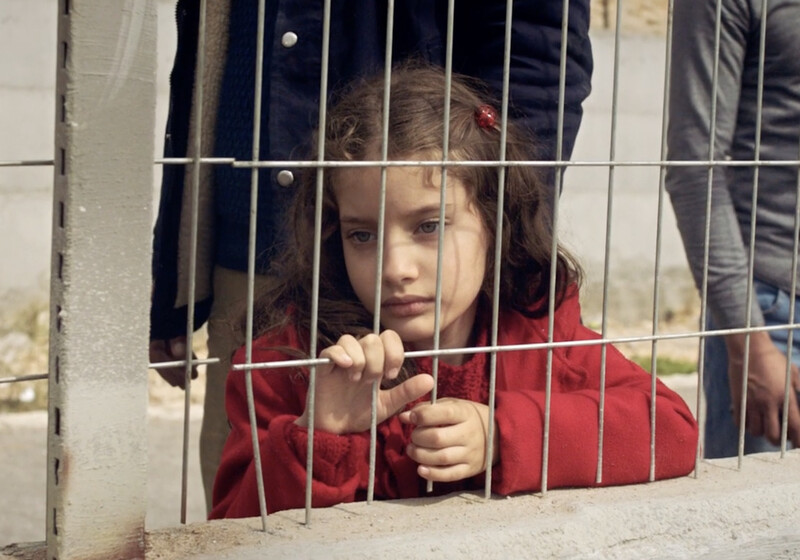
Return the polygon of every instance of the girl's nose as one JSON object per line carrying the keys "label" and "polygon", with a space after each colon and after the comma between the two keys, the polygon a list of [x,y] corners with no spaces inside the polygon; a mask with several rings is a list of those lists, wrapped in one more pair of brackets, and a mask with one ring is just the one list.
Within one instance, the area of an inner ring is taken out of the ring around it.
{"label": "girl's nose", "polygon": [[384,244],[383,265],[383,282],[390,284],[405,284],[417,278],[419,274],[418,257],[416,248],[413,242],[405,241],[391,241],[387,239]]}

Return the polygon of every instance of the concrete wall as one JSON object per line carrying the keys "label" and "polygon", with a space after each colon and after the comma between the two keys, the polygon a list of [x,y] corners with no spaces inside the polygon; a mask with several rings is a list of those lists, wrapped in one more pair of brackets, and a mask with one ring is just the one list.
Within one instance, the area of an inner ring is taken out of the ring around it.
{"label": "concrete wall", "polygon": [[[789,451],[783,459],[778,452],[746,456],[740,468],[736,458],[702,461],[696,476],[623,487],[551,490],[546,494],[525,494],[507,498],[495,497],[487,501],[473,492],[442,497],[342,505],[312,511],[310,527],[304,524],[304,510],[288,510],[267,516],[267,532],[262,531],[260,518],[223,520],[149,531],[147,557],[168,560],[347,559],[505,559],[509,558],[711,560],[787,560],[800,558],[800,533],[798,518],[800,451]],[[0,560],[28,560],[43,557],[43,543],[4,546],[0,536]]]}
{"label": "concrete wall", "polygon": [[[0,5],[0,91],[0,161],[39,159],[50,161],[53,157],[53,135],[56,44],[56,0],[4,0]],[[50,167],[30,167],[18,168],[0,167],[0,253],[3,263],[0,267],[0,308],[7,310],[12,303],[20,303],[19,292],[27,296],[46,297],[50,263],[50,247],[52,172]]]}
{"label": "concrete wall", "polygon": [[[57,0],[1,0],[0,5],[0,89],[0,162],[28,160],[53,160],[54,133],[56,58]],[[0,267],[0,325],[4,316],[33,302],[46,301],[49,295],[50,250],[53,173],[51,166],[23,167],[0,167],[0,253],[2,260]],[[174,26],[174,0],[158,0],[158,106],[155,137],[156,143],[154,156],[162,154],[162,133],[166,119],[169,86],[168,79],[175,47]],[[154,171],[154,185],[158,184],[160,170],[157,165]]]}
{"label": "concrete wall", "polygon": [[[53,131],[56,42],[56,0],[3,0],[0,4],[0,92],[0,161],[53,159]],[[52,172],[50,167],[0,167],[0,254],[4,255],[0,273],[0,313],[8,313],[32,299],[46,300],[48,293]],[[611,254],[610,319],[627,322],[649,318],[652,307],[652,285],[656,231],[658,169],[654,167],[624,168],[616,168]],[[625,35],[622,42],[616,159],[627,161],[658,160],[660,151],[662,88],[665,47],[663,37],[655,35]],[[609,169],[602,167],[577,167],[567,170],[562,206],[561,229],[564,240],[575,250],[589,274],[584,305],[589,322],[599,321]],[[585,105],[585,116],[573,158],[577,161],[603,161],[609,158],[610,141],[613,34],[597,31],[593,36],[596,67],[592,94]],[[694,291],[686,269],[683,254],[668,201],[664,209],[662,279],[666,280],[661,298],[663,308],[675,311],[694,304]],[[174,47],[174,0],[158,1],[159,100],[156,129],[156,155],[161,153],[161,135],[166,117],[168,78]],[[160,169],[156,165],[154,185],[158,184]]]}
{"label": "concrete wall", "polygon": [[[615,167],[613,179],[613,208],[610,231],[609,296],[609,320],[621,324],[652,317],[654,273],[658,213],[659,167],[655,166]],[[664,36],[627,34],[620,37],[615,161],[626,162],[660,161],[661,155],[662,113],[666,48]],[[565,174],[565,187],[561,198],[560,229],[563,241],[574,250],[587,272],[583,310],[590,322],[599,321],[605,248],[606,219],[610,179],[608,167],[570,167]],[[573,161],[610,161],[611,143],[614,36],[610,31],[593,32],[592,40],[595,63],[592,93],[584,105],[584,117],[573,155]],[[669,198],[665,194],[663,202],[660,274],[661,286],[659,297],[662,316],[694,309],[697,303],[696,292],[689,273]]]}

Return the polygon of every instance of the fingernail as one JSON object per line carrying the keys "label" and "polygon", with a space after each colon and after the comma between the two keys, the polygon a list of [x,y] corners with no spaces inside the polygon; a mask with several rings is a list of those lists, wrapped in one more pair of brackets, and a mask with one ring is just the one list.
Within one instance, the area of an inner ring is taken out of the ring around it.
{"label": "fingernail", "polygon": [[399,373],[399,368],[392,368],[386,373],[387,378],[392,379],[396,378]]}

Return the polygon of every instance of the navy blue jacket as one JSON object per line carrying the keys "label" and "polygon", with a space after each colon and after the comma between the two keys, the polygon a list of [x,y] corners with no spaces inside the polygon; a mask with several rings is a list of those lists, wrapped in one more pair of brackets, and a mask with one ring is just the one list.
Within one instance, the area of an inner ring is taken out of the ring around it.
{"label": "navy blue jacket", "polygon": [[[278,161],[304,158],[306,145],[317,123],[320,80],[323,1],[278,0],[266,3],[260,159]],[[514,1],[510,85],[510,116],[525,124],[540,141],[539,153],[542,160],[555,159],[558,110],[563,0]],[[252,146],[255,49],[257,17],[255,0],[231,0],[229,43],[217,117],[214,156],[251,160]],[[384,66],[386,19],[386,0],[334,0],[331,4],[331,21],[328,92],[358,76],[377,72]],[[185,332],[187,307],[176,308],[178,235],[185,170],[182,165],[165,165],[154,241],[151,339],[170,338]],[[497,98],[501,97],[506,1],[462,0],[455,5],[453,44],[453,71],[485,80]],[[237,270],[247,270],[250,170],[220,165],[214,167],[215,264]],[[198,37],[199,1],[179,0],[177,7],[178,46],[171,76],[170,108],[164,157],[186,156]],[[447,2],[443,0],[400,0],[395,4],[393,58],[396,62],[412,56],[444,66],[447,31]],[[569,9],[562,158],[569,159],[582,116],[581,104],[590,92],[592,60],[589,36],[589,0],[570,0]],[[259,272],[265,271],[280,241],[281,223],[293,190],[278,185],[275,168],[260,171],[257,248]],[[195,329],[207,321],[211,298],[196,303]],[[293,32],[298,39],[292,47],[281,45],[285,32]]]}

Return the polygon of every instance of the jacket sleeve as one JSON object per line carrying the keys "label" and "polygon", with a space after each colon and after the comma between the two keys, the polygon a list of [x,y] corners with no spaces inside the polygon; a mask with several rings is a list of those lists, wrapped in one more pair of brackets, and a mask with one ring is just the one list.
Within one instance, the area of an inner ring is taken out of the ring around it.
{"label": "jacket sleeve", "polygon": [[[150,318],[150,340],[172,338],[186,332],[187,306],[175,308],[178,277],[178,250],[185,171],[185,165],[165,164],[163,168],[158,214],[154,230],[152,272],[153,283]],[[170,91],[169,112],[165,136],[164,157],[186,157],[195,70],[199,16],[199,2],[195,0],[180,0],[176,7],[177,41],[176,55],[170,77]],[[208,299],[197,303],[194,319],[194,329],[198,328],[207,320],[212,302]]]}
{"label": "jacket sleeve", "polygon": [[[306,374],[298,370],[254,370],[252,376],[257,432],[268,512],[304,506],[308,431],[293,423],[304,411],[307,388]],[[244,372],[232,371],[228,378],[226,393],[226,408],[231,428],[223,453],[214,488],[213,507],[210,518],[255,516],[259,514],[256,474]],[[314,456],[313,507],[320,507],[353,500],[361,476],[360,465],[366,462],[366,444],[363,435],[338,436],[316,430],[314,438]],[[272,352],[255,356],[253,361],[267,361],[287,358]],[[236,355],[233,363],[243,363],[243,353],[241,349]]]}
{"label": "jacket sleeve", "polygon": [[[651,376],[609,344],[606,348],[606,372],[603,417],[602,485],[618,485],[649,481],[651,459],[651,406],[655,402],[655,479],[662,479],[685,475],[693,471],[698,434],[696,421],[681,397],[657,380],[653,396]],[[548,488],[597,486],[600,392],[601,345],[590,345],[555,349],[553,355],[549,434]],[[540,490],[542,483],[542,463],[545,408],[545,392],[542,386],[517,390],[507,387],[497,395],[496,418],[501,450],[498,476],[493,479],[493,490],[501,494]],[[517,363],[519,370],[515,375],[532,375],[531,368],[546,368],[546,352],[540,351],[538,360],[522,354]],[[579,324],[577,319],[570,319],[575,328],[569,340],[598,340],[599,335]]]}
{"label": "jacket sleeve", "polygon": [[[510,68],[510,116],[525,125],[539,140],[539,160],[553,160],[556,156],[560,83],[560,67],[562,42],[563,0],[513,1],[513,11]],[[490,85],[495,96],[500,98],[503,87],[506,5],[505,1],[474,0],[458,3],[455,11],[454,68],[462,73],[480,78]],[[593,64],[589,32],[589,0],[570,0],[566,44],[562,156],[565,160],[570,158],[582,117],[582,103],[590,93]]]}
{"label": "jacket sleeve", "polygon": [[[293,423],[304,411],[307,389],[306,372],[283,370],[254,370],[252,377],[257,429],[267,510],[272,512],[305,506],[307,444],[309,432]],[[256,474],[247,402],[244,372],[232,371],[228,378],[226,394],[226,407],[231,427],[215,482],[212,510],[208,518],[259,516]],[[369,460],[369,432],[339,435],[316,430],[314,434],[312,486],[312,507],[323,507],[364,499],[368,482]],[[414,495],[417,487],[416,466],[404,453],[407,439],[397,418],[392,418],[379,426],[377,457],[376,497],[387,499]],[[254,356],[254,361],[286,360],[287,356],[274,352]],[[243,363],[244,352],[240,350],[235,357],[235,363]]]}
{"label": "jacket sleeve", "polygon": [[[717,84],[715,121],[712,123],[712,105],[714,81],[716,0],[679,0],[675,2],[669,101],[668,144],[668,161],[685,161],[722,160],[729,157],[737,122],[743,67],[747,49],[749,2],[739,1],[723,2]],[[702,283],[706,221],[710,220],[708,276],[708,298],[709,306],[719,327],[727,328],[744,326],[747,308],[746,294],[748,263],[742,235],[726,178],[728,174],[724,167],[713,168],[710,215],[706,217],[710,168],[699,166],[670,166],[666,173],[666,188],[669,193],[688,260],[697,287]],[[754,298],[752,309],[753,326],[763,324],[762,313]],[[714,128],[714,148],[710,154],[712,124]]]}

